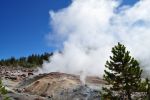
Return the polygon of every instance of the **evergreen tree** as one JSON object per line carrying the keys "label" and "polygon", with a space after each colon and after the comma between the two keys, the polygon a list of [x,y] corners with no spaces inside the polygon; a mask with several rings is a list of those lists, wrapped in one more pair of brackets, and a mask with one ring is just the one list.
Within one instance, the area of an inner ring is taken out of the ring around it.
{"label": "evergreen tree", "polygon": [[107,83],[108,87],[103,87],[104,92],[103,96],[110,99],[111,100],[117,100],[124,99],[126,97],[129,99],[127,100],[132,100],[131,95],[134,92],[138,91],[138,88],[140,84],[141,80],[141,76],[142,70],[140,68],[138,61],[134,59],[134,58],[130,56],[130,52],[125,49],[127,48],[123,45],[119,43],[117,43],[119,44],[112,48],[112,56],[110,56],[110,61],[106,61],[106,65],[104,66],[108,69],[104,70],[105,73],[103,77],[106,82],[107,80]]}

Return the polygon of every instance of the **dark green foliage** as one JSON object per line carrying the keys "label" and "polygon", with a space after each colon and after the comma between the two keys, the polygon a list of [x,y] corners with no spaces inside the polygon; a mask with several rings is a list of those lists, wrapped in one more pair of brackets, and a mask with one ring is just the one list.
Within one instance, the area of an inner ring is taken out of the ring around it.
{"label": "dark green foliage", "polygon": [[145,87],[146,85],[146,93],[147,97],[146,95],[146,100],[150,100],[150,82],[148,78],[146,78],[145,85],[146,83]]}
{"label": "dark green foliage", "polygon": [[139,92],[142,92],[146,94],[143,96],[143,100],[150,100],[150,82],[148,78],[144,79],[143,79],[140,84],[139,88]]}
{"label": "dark green foliage", "polygon": [[49,60],[49,56],[50,57],[54,54],[52,53],[45,53],[40,55],[34,54],[30,55],[32,56],[25,57],[21,57],[17,59],[14,57],[12,57],[8,59],[3,60],[5,59],[0,60],[0,66],[11,66],[15,67],[18,66],[30,68],[33,67],[41,66],[43,63],[43,61],[48,61]]}
{"label": "dark green foliage", "polygon": [[127,100],[131,100],[131,94],[134,92],[138,91],[139,89],[140,84],[141,80],[141,76],[142,70],[140,68],[138,61],[134,59],[134,58],[130,56],[130,52],[125,49],[127,48],[123,45],[119,43],[117,43],[119,44],[112,48],[112,56],[110,56],[110,61],[107,61],[105,67],[108,69],[104,71],[105,73],[103,77],[106,82],[107,80],[108,86],[103,88],[104,92],[103,96],[108,98],[112,100],[117,100],[121,98],[127,97],[129,99]]}
{"label": "dark green foliage", "polygon": [[142,79],[144,80],[140,82],[139,89],[138,91],[143,92],[147,92],[148,89],[150,84],[148,78],[144,79]]}

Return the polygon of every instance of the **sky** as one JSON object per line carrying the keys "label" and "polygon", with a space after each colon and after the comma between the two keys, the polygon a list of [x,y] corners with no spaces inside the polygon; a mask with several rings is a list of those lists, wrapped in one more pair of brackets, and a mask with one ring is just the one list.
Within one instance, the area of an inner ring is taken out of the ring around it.
{"label": "sky", "polygon": [[[7,58],[8,58],[12,56],[16,57],[27,56],[33,53],[38,54],[40,54],[46,52],[52,52],[56,50],[56,48],[54,47],[50,47],[47,42],[46,38],[45,38],[47,34],[49,34],[52,30],[49,24],[50,24],[51,19],[50,21],[49,11],[57,11],[70,5],[71,4],[71,0],[0,0],[0,48],[0,59]],[[132,6],[138,0],[124,0],[122,4],[123,5],[130,5]]]}

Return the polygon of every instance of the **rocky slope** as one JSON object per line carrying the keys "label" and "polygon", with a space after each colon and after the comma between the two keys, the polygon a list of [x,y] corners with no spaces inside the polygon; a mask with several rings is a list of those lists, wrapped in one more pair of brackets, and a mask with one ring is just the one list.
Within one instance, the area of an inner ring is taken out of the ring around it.
{"label": "rocky slope", "polygon": [[[43,74],[37,75],[31,78],[26,79],[22,81],[17,84],[12,86],[14,88],[11,88],[12,92],[9,93],[9,96],[15,100],[100,100],[100,94],[99,92],[101,88],[105,83],[103,80],[98,77],[94,76],[90,76],[86,77],[85,82],[85,84],[82,84],[84,83],[80,81],[80,77],[77,75],[67,74],[65,73],[54,72],[47,74]],[[8,85],[10,82],[8,81],[6,82],[4,82]]]}

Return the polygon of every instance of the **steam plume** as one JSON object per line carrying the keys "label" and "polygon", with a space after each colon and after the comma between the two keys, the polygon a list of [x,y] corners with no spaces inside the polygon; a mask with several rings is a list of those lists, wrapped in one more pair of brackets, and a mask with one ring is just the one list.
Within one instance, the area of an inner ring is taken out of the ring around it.
{"label": "steam plume", "polygon": [[56,52],[52,58],[50,63],[46,61],[43,65],[43,71],[46,72],[58,71],[61,72],[73,73],[74,74],[97,75],[101,76],[105,68],[104,66],[106,61],[111,54],[111,49],[118,41],[124,44],[134,57],[140,61],[142,66],[147,70],[150,65],[150,34],[150,0],[142,0],[138,2],[132,6],[124,6],[120,7],[120,1],[116,0],[73,0],[71,5],[66,8],[60,10],[56,12],[50,10],[51,22],[51,26],[53,30],[49,36],[50,43],[58,46],[62,46],[63,49],[61,54]]}

